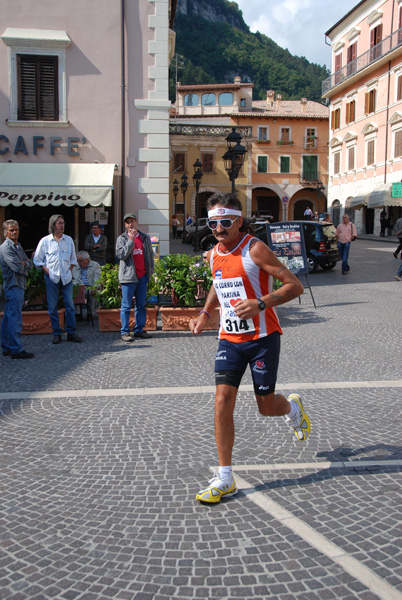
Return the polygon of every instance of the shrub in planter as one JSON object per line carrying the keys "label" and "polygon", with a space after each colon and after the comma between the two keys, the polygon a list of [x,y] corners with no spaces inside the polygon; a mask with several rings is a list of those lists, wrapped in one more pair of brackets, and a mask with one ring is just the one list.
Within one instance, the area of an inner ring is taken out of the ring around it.
{"label": "shrub in planter", "polygon": [[193,307],[197,305],[203,305],[207,294],[212,284],[212,276],[210,270],[209,265],[204,262],[200,256],[192,257],[185,254],[169,254],[156,263],[151,290],[160,295],[167,296],[172,299],[173,306],[184,307]]}

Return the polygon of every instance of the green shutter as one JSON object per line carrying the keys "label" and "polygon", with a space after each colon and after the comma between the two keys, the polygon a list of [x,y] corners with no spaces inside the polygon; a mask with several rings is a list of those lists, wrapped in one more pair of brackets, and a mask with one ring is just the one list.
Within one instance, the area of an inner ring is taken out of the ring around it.
{"label": "green shutter", "polygon": [[280,159],[280,172],[283,173],[290,173],[290,157],[281,156]]}
{"label": "green shutter", "polygon": [[259,157],[258,155],[258,163],[257,172],[260,172],[267,173],[268,162],[268,158],[269,157],[260,155]]}

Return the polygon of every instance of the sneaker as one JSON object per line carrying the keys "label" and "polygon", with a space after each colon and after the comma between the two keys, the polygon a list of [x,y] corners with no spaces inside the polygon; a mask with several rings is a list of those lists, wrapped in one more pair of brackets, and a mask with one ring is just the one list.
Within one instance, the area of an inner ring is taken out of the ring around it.
{"label": "sneaker", "polygon": [[135,333],[134,332],[134,337],[137,338],[142,338],[147,339],[152,338],[152,334],[151,336],[147,331],[143,331]]}
{"label": "sneaker", "polygon": [[13,354],[11,354],[11,359],[29,359],[34,357],[34,354],[29,352],[27,352],[24,350],[21,351],[21,352]]}
{"label": "sneaker", "polygon": [[52,344],[60,344],[62,341],[62,336],[60,335],[54,335],[53,337]]}
{"label": "sneaker", "polygon": [[402,277],[398,276],[400,275],[395,275],[395,279],[399,281],[402,281]]}
{"label": "sneaker", "polygon": [[210,468],[214,475],[209,481],[209,486],[206,488],[198,492],[196,499],[202,502],[209,503],[218,503],[223,496],[229,497],[237,494],[238,490],[233,475],[229,482],[223,482],[220,478],[218,473],[212,468]]}
{"label": "sneaker", "polygon": [[290,419],[288,416],[284,418],[289,425],[289,426],[293,428],[297,439],[300,441],[306,441],[310,433],[311,428],[310,419],[304,411],[301,399],[299,395],[295,394],[292,394],[286,399],[290,402],[292,402],[297,405],[299,409],[297,415],[294,419]]}
{"label": "sneaker", "polygon": [[6,350],[2,352],[2,355],[5,356],[10,356],[11,354],[11,350]]}
{"label": "sneaker", "polygon": [[83,342],[83,338],[74,333],[75,334],[67,334],[67,341],[70,342],[74,342],[79,343]]}
{"label": "sneaker", "polygon": [[393,253],[394,256],[397,260],[398,256],[398,253],[394,252]]}
{"label": "sneaker", "polygon": [[121,335],[122,342],[123,341],[129,343],[133,342],[134,340],[132,336],[128,333],[125,333]]}

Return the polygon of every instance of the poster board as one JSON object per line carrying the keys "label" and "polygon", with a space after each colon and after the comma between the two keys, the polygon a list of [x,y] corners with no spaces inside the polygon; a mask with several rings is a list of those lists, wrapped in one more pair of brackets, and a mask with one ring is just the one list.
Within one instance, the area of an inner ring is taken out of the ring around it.
{"label": "poster board", "polygon": [[282,222],[273,224],[267,224],[267,233],[268,247],[272,250],[282,264],[284,264],[293,274],[308,273],[305,245],[303,231],[303,227],[301,223],[287,222]]}

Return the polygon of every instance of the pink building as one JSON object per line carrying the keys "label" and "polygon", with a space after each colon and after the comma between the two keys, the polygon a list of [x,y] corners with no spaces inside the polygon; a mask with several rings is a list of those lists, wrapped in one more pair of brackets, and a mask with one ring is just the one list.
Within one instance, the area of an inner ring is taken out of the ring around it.
{"label": "pink building", "polygon": [[62,213],[66,220],[66,232],[75,238],[77,249],[81,249],[91,220],[99,219],[109,240],[109,260],[114,259],[114,240],[123,228],[122,218],[125,212],[136,212],[141,229],[160,235],[162,253],[168,253],[169,173],[169,124],[168,73],[169,61],[174,52],[174,34],[171,30],[177,0],[70,0],[66,3],[43,0],[35,3],[22,0],[1,0],[0,59],[0,226],[5,219],[14,218],[20,222],[22,244],[28,250],[34,249],[39,239],[47,233],[47,221],[51,214]]}
{"label": "pink building", "polygon": [[380,234],[380,213],[384,207],[389,218],[390,232],[395,222],[402,214],[402,197],[393,197],[394,184],[401,181],[402,175],[402,0],[362,0],[325,34],[332,44],[332,74],[323,84],[323,97],[330,99],[330,156],[328,206],[334,211],[347,211],[355,222],[359,232]]}

